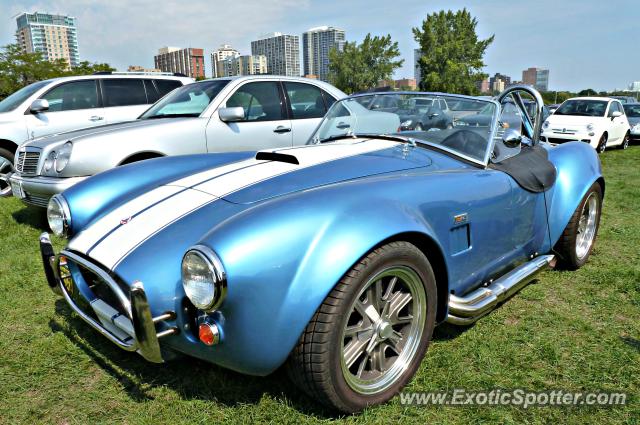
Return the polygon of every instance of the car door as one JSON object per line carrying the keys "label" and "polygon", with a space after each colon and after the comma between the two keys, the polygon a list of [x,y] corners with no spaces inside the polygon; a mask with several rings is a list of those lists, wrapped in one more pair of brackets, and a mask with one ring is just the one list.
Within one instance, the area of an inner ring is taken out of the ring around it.
{"label": "car door", "polygon": [[[610,136],[607,145],[621,141],[624,136],[626,132],[626,117],[624,114],[622,106],[619,102],[614,100],[610,103],[609,110],[607,116],[610,121],[609,127],[610,129]],[[613,112],[620,112],[622,115],[618,117],[613,117]]]}
{"label": "car door", "polygon": [[316,86],[311,84],[297,82],[285,81],[283,84],[287,101],[288,111],[290,115],[292,128],[293,145],[301,145],[306,143],[328,109],[326,100],[330,98],[331,104],[336,101],[333,97]]}
{"label": "car door", "polygon": [[66,82],[54,87],[39,98],[48,100],[49,108],[46,112],[31,113],[26,116],[26,122],[29,138],[31,138],[104,124],[104,111],[100,104],[97,83],[95,79],[85,79],[76,81]]}
{"label": "car door", "polygon": [[[523,189],[514,178],[510,175],[511,189],[511,209],[513,213],[513,223],[510,231],[512,248],[527,257],[537,251],[543,243],[547,232],[546,208],[545,204],[544,193],[536,193]],[[507,96],[502,102],[501,116],[499,121],[502,127],[496,133],[495,147],[493,151],[492,162],[499,163],[509,160],[517,160],[517,156],[523,154],[523,149],[530,149],[526,147],[513,148],[506,146],[502,140],[507,130],[514,130],[523,135],[525,140],[530,140],[533,136],[535,119],[539,119],[543,117],[530,117],[523,102],[518,102],[513,96]]]}
{"label": "car door", "polygon": [[113,123],[134,120],[146,110],[151,102],[148,100],[143,79],[133,78],[103,78],[100,82],[102,92],[105,118],[105,123]]}
{"label": "car door", "polygon": [[248,82],[242,85],[233,92],[220,107],[242,107],[244,111],[244,120],[226,123],[221,121],[215,112],[210,119],[206,129],[207,148],[209,152],[256,150],[292,146],[292,124],[287,115],[285,100],[278,80]]}

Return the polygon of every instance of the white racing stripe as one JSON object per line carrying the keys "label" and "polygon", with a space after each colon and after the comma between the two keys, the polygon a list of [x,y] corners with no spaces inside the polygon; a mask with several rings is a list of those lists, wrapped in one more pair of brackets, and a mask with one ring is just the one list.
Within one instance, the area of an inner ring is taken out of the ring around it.
{"label": "white racing stripe", "polygon": [[[113,269],[131,251],[157,233],[180,218],[206,204],[256,183],[287,173],[328,162],[390,148],[398,145],[399,141],[371,140],[365,142],[361,139],[347,142],[279,149],[274,151],[293,155],[298,159],[299,165],[276,161],[258,161],[253,158],[226,165],[189,176],[159,187],[124,204],[86,228],[70,241],[69,248],[90,256],[109,269]],[[129,220],[126,224],[121,224],[121,220]],[[190,187],[197,190],[184,190]]]}

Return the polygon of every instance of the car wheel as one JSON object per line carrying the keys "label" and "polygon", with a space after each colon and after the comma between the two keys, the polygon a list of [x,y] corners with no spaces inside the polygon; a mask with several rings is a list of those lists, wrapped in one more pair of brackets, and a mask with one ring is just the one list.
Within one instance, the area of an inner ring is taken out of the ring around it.
{"label": "car wheel", "polygon": [[295,383],[315,399],[343,412],[354,413],[368,406],[386,402],[405,386],[417,370],[429,344],[435,323],[437,293],[434,273],[428,260],[418,248],[408,242],[393,242],[375,250],[358,262],[337,284],[319,308],[302,335],[288,362],[289,374]]}
{"label": "car wheel", "polygon": [[628,148],[629,147],[630,139],[630,132],[627,132],[620,147],[620,148],[624,150]]}
{"label": "car wheel", "polygon": [[417,131],[423,131],[423,127],[421,123],[417,123],[415,126],[414,130]]}
{"label": "car wheel", "polygon": [[602,201],[602,190],[599,183],[595,182],[591,187],[572,216],[561,237],[556,246],[556,251],[559,255],[559,265],[570,270],[575,270],[583,266],[587,261],[593,249],[598,231],[601,213]]}
{"label": "car wheel", "polygon": [[604,153],[606,149],[606,146],[608,138],[606,133],[603,133],[598,144],[597,151],[600,154]]}
{"label": "car wheel", "polygon": [[11,195],[11,188],[8,180],[5,176],[13,171],[14,155],[15,154],[4,148],[0,148],[0,196],[7,196]]}

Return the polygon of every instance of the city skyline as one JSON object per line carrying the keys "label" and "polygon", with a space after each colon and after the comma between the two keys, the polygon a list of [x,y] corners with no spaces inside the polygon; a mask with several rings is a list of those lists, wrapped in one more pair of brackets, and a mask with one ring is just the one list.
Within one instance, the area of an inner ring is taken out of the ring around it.
{"label": "city skyline", "polygon": [[[549,0],[515,5],[505,0],[430,1],[427,5],[417,0],[400,1],[395,8],[388,8],[384,2],[355,1],[344,3],[331,0],[319,4],[308,0],[276,0],[267,5],[255,0],[212,7],[204,1],[195,0],[187,5],[169,1],[160,8],[151,0],[133,2],[115,0],[108,4],[88,4],[84,0],[26,1],[0,4],[0,16],[6,16],[5,24],[0,27],[0,45],[15,43],[15,14],[37,11],[67,14],[76,17],[80,41],[80,60],[106,62],[122,70],[133,64],[152,68],[154,54],[160,46],[200,47],[206,49],[206,70],[211,70],[209,54],[222,44],[230,44],[245,55],[250,53],[250,42],[263,33],[275,31],[300,36],[311,27],[328,25],[344,29],[347,33],[347,40],[360,42],[367,33],[374,35],[391,34],[393,40],[398,42],[404,64],[394,75],[395,79],[414,76],[413,51],[417,46],[410,29],[419,26],[427,14],[443,9],[460,9],[466,6],[472,15],[478,19],[477,33],[481,39],[495,34],[495,42],[486,50],[484,71],[491,76],[497,72],[516,76],[529,67],[550,69],[549,90],[581,90],[587,88],[598,90],[625,89],[631,82],[640,80],[640,59],[630,54],[632,50],[631,40],[635,39],[634,24],[640,17],[640,10],[630,1],[622,1],[618,7],[625,10],[625,14],[618,14],[599,2],[568,1],[561,4]],[[605,27],[584,25],[595,21],[616,23],[616,31],[592,30]],[[592,29],[580,31],[574,29],[587,27]]]}

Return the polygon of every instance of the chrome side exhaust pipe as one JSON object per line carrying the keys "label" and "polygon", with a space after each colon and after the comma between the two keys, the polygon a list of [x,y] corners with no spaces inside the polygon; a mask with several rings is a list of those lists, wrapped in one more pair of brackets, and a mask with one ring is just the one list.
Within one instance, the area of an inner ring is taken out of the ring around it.
{"label": "chrome side exhaust pipe", "polygon": [[452,324],[465,326],[473,323],[490,312],[500,303],[513,295],[533,280],[538,273],[549,266],[553,268],[556,259],[554,255],[541,255],[517,267],[494,281],[486,287],[481,287],[462,297],[449,295],[449,313],[446,321]]}

